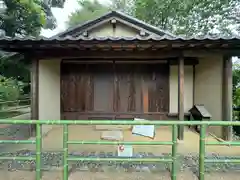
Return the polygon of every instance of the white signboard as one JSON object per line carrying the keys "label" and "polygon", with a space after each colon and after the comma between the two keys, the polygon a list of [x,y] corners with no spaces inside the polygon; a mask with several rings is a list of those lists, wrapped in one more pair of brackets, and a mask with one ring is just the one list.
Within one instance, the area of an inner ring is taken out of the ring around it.
{"label": "white signboard", "polygon": [[[154,138],[155,134],[155,129],[154,125],[134,125],[132,129],[132,133],[138,135],[144,136],[147,137]],[[137,121],[147,121],[147,120],[135,118],[134,120]]]}
{"label": "white signboard", "polygon": [[131,145],[120,145],[119,144],[118,149],[117,153],[118,151],[118,156],[121,157],[132,157],[133,155],[133,149]]}

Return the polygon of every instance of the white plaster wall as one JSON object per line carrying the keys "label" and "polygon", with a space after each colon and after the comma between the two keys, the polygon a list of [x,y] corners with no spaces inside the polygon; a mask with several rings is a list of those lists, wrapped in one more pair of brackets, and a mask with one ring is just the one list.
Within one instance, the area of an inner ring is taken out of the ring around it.
{"label": "white plaster wall", "polygon": [[[199,63],[196,67],[195,72],[195,96],[194,98],[195,104],[204,104],[207,109],[212,115],[212,120],[222,120],[222,66],[223,60],[221,56],[211,56],[199,59]],[[60,109],[60,60],[40,60],[39,63],[39,119],[46,120],[58,120],[61,118]],[[170,66],[170,79],[169,77],[170,85],[170,98],[169,113],[178,113],[178,66]],[[184,71],[185,69],[184,94],[185,92],[184,101],[184,108],[186,113],[193,105],[193,66],[185,66]],[[222,132],[220,127],[215,127],[210,129],[214,133],[220,137]]]}
{"label": "white plaster wall", "polygon": [[[184,111],[187,112],[192,108],[193,104],[193,66],[185,66],[184,69]],[[172,66],[170,66],[170,76],[169,81],[170,89],[170,93],[169,112],[172,113],[178,113],[178,66],[176,65]]]}
{"label": "white plaster wall", "polygon": [[[222,120],[222,85],[223,61],[223,57],[219,55],[215,55],[199,59],[199,63],[196,67],[195,80],[195,103],[198,104],[204,104],[207,109],[212,116],[212,120]],[[216,135],[220,137],[222,137],[222,132],[221,127],[211,127],[210,130],[212,132]]]}
{"label": "white plaster wall", "polygon": [[113,24],[107,23],[105,24],[97,27],[93,29],[89,32],[89,36],[102,37],[108,36],[115,37],[127,37],[136,36],[139,32],[136,30],[123,24],[119,23],[116,24],[116,28],[114,32],[112,25]]}
{"label": "white plaster wall", "polygon": [[[39,119],[42,120],[60,120],[61,116],[60,111],[60,60],[39,60]],[[42,130],[44,134],[48,132],[52,127],[53,126],[48,126],[44,125],[42,129]]]}

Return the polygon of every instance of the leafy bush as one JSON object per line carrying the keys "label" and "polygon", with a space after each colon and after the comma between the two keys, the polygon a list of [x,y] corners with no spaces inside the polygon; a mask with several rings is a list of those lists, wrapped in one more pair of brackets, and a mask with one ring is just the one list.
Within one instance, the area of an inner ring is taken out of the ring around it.
{"label": "leafy bush", "polygon": [[24,84],[22,82],[15,80],[17,79],[11,78],[7,78],[3,76],[0,75],[0,101],[13,101],[18,100],[23,91]]}
{"label": "leafy bush", "polygon": [[[233,120],[236,121],[240,121],[240,90],[240,66],[238,62],[233,64],[233,72],[232,70],[233,76],[233,94]],[[240,126],[233,126],[233,129],[237,136],[240,136]]]}

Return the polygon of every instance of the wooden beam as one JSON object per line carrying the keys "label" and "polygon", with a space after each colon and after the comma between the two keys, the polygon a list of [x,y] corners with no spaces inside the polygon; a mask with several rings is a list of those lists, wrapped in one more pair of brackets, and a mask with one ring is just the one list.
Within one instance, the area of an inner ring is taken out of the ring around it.
{"label": "wooden beam", "polygon": [[195,103],[195,89],[196,91],[195,86],[196,72],[196,67],[197,66],[193,65],[193,92],[192,97],[193,95],[192,99],[193,99],[192,105],[196,104]]}
{"label": "wooden beam", "polygon": [[216,55],[231,56],[240,56],[240,54],[239,50],[236,49],[238,48],[234,48],[235,47],[231,48],[227,48],[229,49],[224,48],[208,49],[204,48],[198,49],[194,49],[190,50],[188,49],[184,50],[183,55],[189,57],[204,57]]}
{"label": "wooden beam", "polygon": [[70,60],[72,59],[65,60],[64,58],[63,63],[78,64],[166,64],[169,62],[166,60],[139,60],[141,61],[137,60],[132,61],[130,60],[114,60],[116,59],[112,60],[87,60],[89,61],[83,60]]}
{"label": "wooden beam", "polygon": [[[34,120],[38,120],[39,118],[39,111],[38,106],[39,100],[38,96],[39,86],[39,61],[38,59],[34,59],[32,60],[31,69],[31,119]],[[34,132],[35,125],[31,125],[31,135],[33,135],[33,130]]]}
{"label": "wooden beam", "polygon": [[[106,63],[114,64],[112,63],[119,64],[164,64],[168,63],[171,65],[178,65],[178,58],[173,58],[155,59],[148,59],[150,58],[143,59],[139,59],[131,60],[133,59],[128,60],[119,58],[105,59],[101,59],[101,57],[96,58],[98,59],[93,59],[93,58],[86,60],[87,58],[82,59],[80,58],[75,58],[63,59],[62,61],[63,63],[67,63],[86,64],[101,64],[99,63],[108,64]],[[189,65],[190,66],[197,65],[199,62],[197,58],[184,57],[184,64],[185,66]]]}
{"label": "wooden beam", "polygon": [[[179,58],[178,73],[178,117],[180,121],[184,121],[184,58],[182,57]],[[184,138],[184,126],[179,126],[178,134],[178,138],[179,140],[183,140]]]}
{"label": "wooden beam", "polygon": [[[222,117],[224,121],[232,121],[232,58],[228,56],[223,58],[223,74],[222,93]],[[233,140],[232,139],[232,126],[227,126],[229,127],[223,127],[223,139],[229,141]]]}
{"label": "wooden beam", "polygon": [[[185,65],[190,66],[191,66],[199,64],[199,60],[195,57],[184,57],[184,65],[187,66]],[[179,63],[179,58],[173,58],[175,59],[171,58],[173,59],[168,59],[170,65],[178,65]]]}
{"label": "wooden beam", "polygon": [[111,51],[113,50],[105,51],[93,51],[87,50],[83,51],[77,50],[69,50],[57,51],[55,50],[51,51],[47,50],[49,51],[42,51],[34,52],[33,56],[38,58],[39,59],[55,58],[70,59],[75,59],[77,60],[82,59],[87,60],[91,59],[96,60],[96,59],[101,60],[115,60],[119,59],[134,60],[148,59],[155,60],[160,60],[166,58],[175,58],[179,57],[180,53],[177,51],[154,51],[148,50],[140,51],[134,50],[136,51]]}

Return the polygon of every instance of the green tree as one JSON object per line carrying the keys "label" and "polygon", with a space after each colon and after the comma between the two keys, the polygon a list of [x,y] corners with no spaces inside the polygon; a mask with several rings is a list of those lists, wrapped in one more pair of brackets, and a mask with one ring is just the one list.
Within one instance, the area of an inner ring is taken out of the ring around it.
{"label": "green tree", "polygon": [[79,9],[74,12],[70,14],[69,19],[67,23],[68,26],[71,27],[84,23],[84,22],[92,20],[112,10],[116,10],[124,12],[131,15],[135,12],[132,11],[134,10],[133,5],[133,0],[125,1],[127,0],[111,0],[109,4],[102,4],[97,0],[92,1],[86,0],[80,0],[78,1],[79,5]]}
{"label": "green tree", "polygon": [[[233,72],[233,78],[232,82],[233,82],[232,86],[233,92],[233,105],[237,110],[233,111],[233,118],[234,120],[238,120],[239,122],[240,118],[240,114],[239,109],[238,111],[239,108],[237,107],[240,107],[240,67],[239,62],[235,62],[233,65],[233,69],[232,74]],[[238,126],[233,126],[233,129],[237,136],[238,135],[239,137],[240,133],[240,127]]]}
{"label": "green tree", "polygon": [[20,80],[27,83],[28,82],[30,82],[30,77],[29,68],[30,60],[26,59],[28,58],[18,53],[14,53],[0,52],[0,75],[1,75],[7,78],[15,77],[18,80]]}
{"label": "green tree", "polygon": [[74,12],[69,16],[69,20],[67,23],[68,26],[71,27],[72,27],[90,20],[92,20],[104,14],[109,11],[109,7],[98,2],[100,1],[96,0],[92,1],[84,0],[80,0],[79,2],[78,0],[79,6],[80,8]]}
{"label": "green tree", "polygon": [[0,101],[13,101],[19,98],[21,94],[23,89],[22,89],[23,87],[22,83],[13,78],[7,78],[3,76],[0,75]]}
{"label": "green tree", "polygon": [[240,107],[240,66],[238,62],[234,64],[233,65],[233,82],[232,80],[233,84],[232,83],[233,87],[232,85],[233,92],[233,105],[236,107]]}
{"label": "green tree", "polygon": [[40,34],[41,27],[46,24],[46,16],[40,5],[37,4],[33,2],[31,3],[27,0],[23,1],[15,0],[7,0],[6,2],[5,0],[6,10],[1,14],[0,18],[1,24],[0,28],[4,30],[6,35],[9,36],[13,37],[17,35],[20,36],[24,36],[29,35],[36,36]]}
{"label": "green tree", "polygon": [[175,34],[179,34],[187,36],[197,35],[214,34],[218,33],[228,35],[234,32],[232,30],[240,30],[240,14],[239,16],[240,0],[230,0],[226,1],[218,0],[170,0],[128,0],[130,1],[122,0],[112,0],[109,5],[102,5],[96,0],[92,2],[85,0],[81,0],[79,3],[80,9],[70,15],[68,23],[69,26],[73,26],[77,24],[82,23],[95,18],[100,15],[112,9],[120,10],[159,28],[169,31]]}
{"label": "green tree", "polygon": [[[176,34],[179,34],[187,36],[196,35],[214,34],[218,33],[225,34],[230,34],[232,33],[231,29],[238,29],[240,24],[240,19],[238,14],[236,13],[240,6],[240,2],[237,0],[224,1],[220,0],[198,0],[194,1],[190,0],[158,0],[154,1],[142,0],[135,0],[135,16],[140,19],[165,30],[171,31]],[[229,26],[234,24],[235,27]]]}
{"label": "green tree", "polygon": [[130,15],[134,16],[135,10],[135,6],[134,8],[135,2],[135,0],[113,0],[111,1],[110,2],[110,9],[111,9],[123,12],[129,15]]}
{"label": "green tree", "polygon": [[[12,37],[19,36],[23,37],[26,36],[39,36],[41,28],[48,28],[52,29],[56,27],[56,20],[53,15],[51,11],[51,7],[57,7],[62,8],[65,0],[0,0],[0,30],[4,31],[5,35]],[[13,78],[19,81],[22,81],[26,83],[30,83],[29,62],[27,58],[22,55],[17,53],[8,53],[0,50],[0,76],[7,78]],[[2,84],[2,90],[4,89],[3,86],[6,84]],[[11,87],[7,87],[8,90]]]}
{"label": "green tree", "polygon": [[56,20],[51,11],[51,7],[63,7],[65,0],[0,0],[2,6],[0,9],[0,27],[5,33],[8,36],[14,37],[15,36],[38,36],[42,28],[54,29],[56,26]]}

